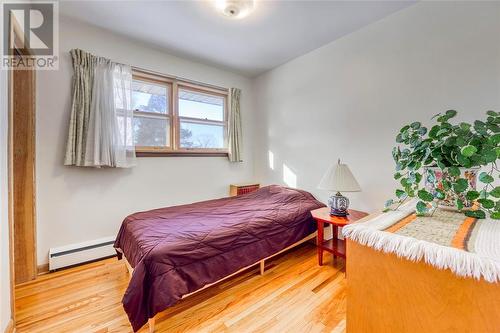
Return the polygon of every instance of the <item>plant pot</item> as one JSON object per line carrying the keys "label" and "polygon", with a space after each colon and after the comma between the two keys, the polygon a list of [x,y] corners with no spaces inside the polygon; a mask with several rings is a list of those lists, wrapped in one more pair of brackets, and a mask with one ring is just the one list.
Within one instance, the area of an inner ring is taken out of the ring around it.
{"label": "plant pot", "polygon": [[450,176],[447,171],[443,171],[438,167],[426,167],[424,172],[425,186],[426,190],[434,195],[436,192],[436,187],[445,193],[445,198],[439,202],[438,207],[449,210],[451,209],[456,210],[456,200],[459,199],[464,203],[464,208],[469,208],[473,206],[473,201],[467,200],[464,194],[469,190],[476,190],[477,179],[477,175],[480,169],[481,168],[460,168],[460,178],[468,179],[469,188],[465,191],[461,193],[455,193],[454,189],[445,190],[442,181],[447,179],[451,184],[456,177]]}

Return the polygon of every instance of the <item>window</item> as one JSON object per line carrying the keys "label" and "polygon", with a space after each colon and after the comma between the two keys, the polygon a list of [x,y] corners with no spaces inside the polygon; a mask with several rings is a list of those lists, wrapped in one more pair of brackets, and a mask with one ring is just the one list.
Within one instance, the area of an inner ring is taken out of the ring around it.
{"label": "window", "polygon": [[164,77],[141,73],[134,73],[132,92],[132,105],[134,112],[134,142],[138,156],[150,156],[150,154],[227,154],[227,91],[210,88]]}
{"label": "window", "polygon": [[166,84],[163,85],[142,79],[134,79],[132,85],[132,107],[134,111],[133,127],[134,131],[134,143],[138,151],[150,149],[167,149],[171,147],[171,135],[170,131],[171,125],[171,111],[169,106],[170,86]]}
{"label": "window", "polygon": [[184,88],[180,88],[178,94],[178,105],[180,128],[180,148],[210,149],[224,149],[226,140],[225,105],[225,99],[224,97]]}

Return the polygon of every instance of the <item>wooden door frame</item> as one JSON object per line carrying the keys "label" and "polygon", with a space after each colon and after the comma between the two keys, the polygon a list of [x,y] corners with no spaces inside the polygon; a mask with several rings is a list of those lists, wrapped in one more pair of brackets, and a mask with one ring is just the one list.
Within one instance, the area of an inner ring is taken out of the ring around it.
{"label": "wooden door frame", "polygon": [[[8,161],[8,212],[9,234],[9,248],[10,276],[11,316],[15,332],[16,319],[15,302],[15,291],[14,234],[14,183],[13,179],[14,143],[14,115],[14,70],[9,70],[8,79],[8,153],[7,157]],[[33,221],[33,255],[35,259],[33,265],[34,272],[37,272],[37,257],[36,210],[36,69],[30,69],[33,71],[32,80],[33,98],[29,112],[33,115],[29,118],[32,122],[32,131],[29,138],[31,140],[33,149],[31,158],[33,159],[33,205],[32,209]],[[10,16],[10,25],[12,30],[9,36],[9,44],[16,46],[22,39],[21,37],[23,33],[14,17]],[[22,48],[22,55],[29,57],[33,55]]]}
{"label": "wooden door frame", "polygon": [[9,250],[10,272],[10,278],[11,316],[15,328],[16,319],[15,310],[15,278],[14,255],[14,232],[13,185],[13,116],[12,118],[13,110],[13,71],[9,69],[8,80],[8,153],[7,157],[8,163],[8,210],[9,232]]}
{"label": "wooden door frame", "polygon": [[[36,166],[35,155],[35,131],[36,73],[34,69],[11,70],[11,84],[12,98],[10,118],[11,130],[10,141],[11,151],[10,155],[11,163],[11,168],[13,220],[13,228],[14,250],[13,255],[15,267],[14,271],[15,285],[36,279],[37,273],[36,246],[36,214],[35,210],[36,198],[35,170]],[[30,57],[30,55],[16,51],[16,56],[23,57]]]}

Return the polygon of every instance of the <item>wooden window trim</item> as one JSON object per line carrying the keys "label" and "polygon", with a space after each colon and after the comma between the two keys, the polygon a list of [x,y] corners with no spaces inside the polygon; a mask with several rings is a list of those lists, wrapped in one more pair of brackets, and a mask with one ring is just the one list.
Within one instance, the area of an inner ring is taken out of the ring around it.
{"label": "wooden window trim", "polygon": [[150,151],[152,152],[144,151],[136,151],[136,157],[228,157],[228,152],[219,152],[197,151]]}
{"label": "wooden window trim", "polygon": [[[165,157],[188,156],[213,157],[228,157],[228,148],[208,148],[204,149],[196,148],[180,148],[180,124],[181,118],[193,122],[208,124],[220,125],[224,126],[224,144],[228,147],[228,90],[216,88],[211,86],[194,83],[189,81],[165,76],[134,68],[133,73],[133,79],[168,86],[169,112],[163,117],[167,117],[170,121],[170,145],[163,147],[148,147],[136,146],[136,157]],[[178,109],[178,90],[181,89],[212,95],[219,96],[224,98],[224,120],[220,121],[188,117],[180,117]],[[146,117],[155,115],[148,112],[134,111],[134,114],[142,115]],[[163,114],[157,114],[161,119]]]}

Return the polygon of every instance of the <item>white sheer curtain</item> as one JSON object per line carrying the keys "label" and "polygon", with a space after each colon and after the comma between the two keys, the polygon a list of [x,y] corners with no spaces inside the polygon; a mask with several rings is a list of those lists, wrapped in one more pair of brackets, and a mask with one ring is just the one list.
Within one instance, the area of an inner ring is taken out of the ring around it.
{"label": "white sheer curtain", "polygon": [[134,166],[136,162],[135,151],[132,132],[133,110],[131,110],[131,99],[132,71],[130,66],[115,63],[108,61],[99,61],[95,68],[90,107],[88,129],[85,145],[85,155],[84,166],[95,167],[111,167],[126,168]]}

